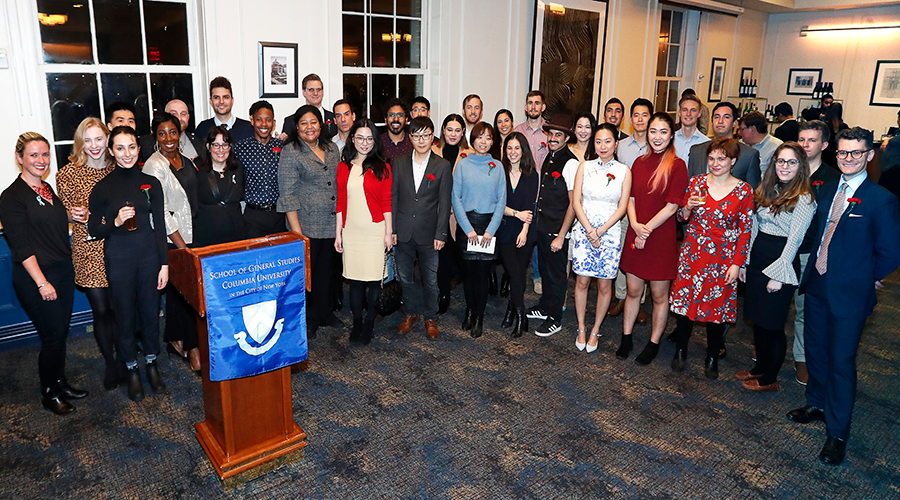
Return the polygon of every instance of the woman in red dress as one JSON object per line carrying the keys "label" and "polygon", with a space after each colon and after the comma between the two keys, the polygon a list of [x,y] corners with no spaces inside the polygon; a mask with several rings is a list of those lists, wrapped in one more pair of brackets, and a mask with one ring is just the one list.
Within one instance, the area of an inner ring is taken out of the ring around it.
{"label": "woman in red dress", "polygon": [[734,323],[736,319],[737,281],[740,266],[744,265],[748,253],[753,215],[753,193],[750,185],[731,175],[731,169],[740,154],[740,147],[736,140],[724,137],[715,139],[707,147],[709,174],[701,174],[691,178],[684,205],[677,215],[678,220],[687,222],[678,265],[678,276],[673,285],[670,296],[671,310],[676,316],[677,349],[671,366],[674,371],[683,371],[687,347],[694,321],[702,321],[707,323],[707,352],[704,372],[707,378],[718,378],[718,355],[726,323]]}
{"label": "woman in red dress", "polygon": [[660,341],[668,316],[668,301],[670,282],[676,277],[677,259],[676,225],[673,216],[683,202],[684,194],[688,181],[687,168],[684,162],[676,156],[673,140],[674,132],[674,122],[668,114],[660,112],[651,117],[648,128],[648,152],[634,162],[632,169],[632,187],[628,208],[629,225],[620,264],[621,270],[626,274],[627,292],[624,310],[623,333],[620,347],[616,352],[616,358],[626,359],[633,347],[632,332],[645,282],[649,281],[653,304],[651,340],[636,360],[637,364],[648,365],[657,355]]}

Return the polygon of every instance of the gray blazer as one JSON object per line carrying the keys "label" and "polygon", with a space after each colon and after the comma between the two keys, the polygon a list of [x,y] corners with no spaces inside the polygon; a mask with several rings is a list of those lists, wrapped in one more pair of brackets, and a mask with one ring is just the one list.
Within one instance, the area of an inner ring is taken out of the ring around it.
{"label": "gray blazer", "polygon": [[[759,185],[761,180],[760,161],[759,151],[745,144],[740,143],[740,155],[735,164],[732,170],[732,175],[748,183],[754,190]],[[692,177],[696,175],[708,173],[706,148],[710,143],[704,143],[691,146],[688,170],[689,176]]]}
{"label": "gray blazer", "polygon": [[[399,242],[413,242],[422,245],[429,245],[435,240],[447,242],[449,232],[449,219],[451,210],[452,168],[449,162],[432,152],[426,165],[425,176],[416,191],[412,163],[413,152],[395,157],[393,167],[392,196],[393,228]],[[433,181],[429,180],[428,175],[435,177]]]}
{"label": "gray blazer", "polygon": [[285,212],[296,211],[302,232],[307,237],[317,239],[335,239],[336,218],[337,168],[341,157],[336,145],[324,140],[319,143],[325,154],[324,162],[304,143],[300,141],[285,145],[280,155],[278,169],[278,179],[279,197],[277,203],[277,212]]}

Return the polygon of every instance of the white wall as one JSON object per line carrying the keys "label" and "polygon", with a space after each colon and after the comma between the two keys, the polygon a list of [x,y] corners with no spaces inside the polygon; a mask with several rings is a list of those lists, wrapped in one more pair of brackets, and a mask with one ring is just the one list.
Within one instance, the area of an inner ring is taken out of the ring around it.
{"label": "white wall", "polygon": [[844,100],[844,120],[851,126],[857,125],[874,130],[877,139],[888,127],[896,125],[897,107],[869,106],[869,102],[877,60],[900,60],[900,29],[818,33],[811,33],[805,38],[798,37],[801,26],[854,26],[890,23],[895,25],[900,19],[900,5],[869,8],[832,11],[774,14],[769,17],[768,35],[765,46],[764,79],[760,79],[760,94],[768,97],[770,103],[787,102],[793,106],[796,114],[800,96],[786,96],[789,68],[823,68],[823,81],[834,81],[835,98]]}

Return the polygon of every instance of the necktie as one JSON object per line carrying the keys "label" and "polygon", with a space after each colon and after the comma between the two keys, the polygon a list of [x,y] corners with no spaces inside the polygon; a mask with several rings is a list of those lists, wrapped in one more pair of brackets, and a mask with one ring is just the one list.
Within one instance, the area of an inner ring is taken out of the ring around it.
{"label": "necktie", "polygon": [[821,276],[826,273],[827,265],[828,248],[837,225],[842,215],[846,196],[847,183],[842,183],[841,187],[834,201],[827,224],[826,230],[816,264],[816,269]]}

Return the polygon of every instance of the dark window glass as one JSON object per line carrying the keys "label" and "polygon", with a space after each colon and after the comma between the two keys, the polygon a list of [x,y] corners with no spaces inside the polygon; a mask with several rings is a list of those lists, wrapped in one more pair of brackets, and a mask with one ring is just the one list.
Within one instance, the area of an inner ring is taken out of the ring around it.
{"label": "dark window glass", "polygon": [[93,64],[92,45],[90,27],[90,12],[86,2],[78,3],[48,0],[38,0],[37,5],[44,61],[46,63],[58,63]]}
{"label": "dark window glass", "polygon": [[51,73],[46,75],[54,137],[54,141],[72,140],[76,128],[84,118],[92,116],[97,118],[101,116],[97,82],[95,74],[65,73]]}
{"label": "dark window glass", "polygon": [[[147,83],[145,74],[128,74],[109,73],[100,75],[103,92],[103,102],[106,107],[115,102],[120,101],[128,102],[135,107],[136,113],[135,119],[137,132],[141,135],[150,133],[150,122],[149,101],[147,93]],[[108,120],[109,116],[104,118]]]}
{"label": "dark window glass", "polygon": [[384,123],[386,110],[383,105],[390,99],[396,97],[396,91],[397,79],[396,75],[372,74],[372,94],[371,98],[372,104],[370,114],[370,118],[377,123]]}
{"label": "dark window glass", "polygon": [[397,0],[396,7],[396,15],[400,16],[421,17],[421,0]]}
{"label": "dark window glass", "polygon": [[364,16],[343,14],[342,18],[343,40],[343,66],[364,66],[364,51],[363,47],[364,41]]}
{"label": "dark window glass", "polygon": [[672,11],[672,27],[670,33],[671,43],[676,44],[680,44],[681,42],[683,13],[679,11]]}
{"label": "dark window glass", "polygon": [[73,146],[72,144],[68,144],[64,145],[59,145],[55,146],[55,154],[56,158],[57,168],[60,169],[69,163],[68,157],[71,153]]}
{"label": "dark window glass", "polygon": [[147,44],[147,64],[178,65],[189,65],[189,47],[185,4],[154,1],[144,1],[144,14]]}
{"label": "dark window glass", "polygon": [[168,102],[174,99],[179,99],[186,104],[190,113],[190,120],[187,131],[193,132],[196,123],[193,96],[192,76],[189,74],[150,74],[151,90],[151,94],[153,106],[153,114],[165,111],[165,107]]}
{"label": "dark window glass", "polygon": [[398,97],[405,102],[410,103],[417,96],[423,95],[424,91],[423,75],[398,75],[399,85]]}
{"label": "dark window glass", "polygon": [[142,31],[141,33],[139,3],[133,0],[93,0],[98,53],[98,62],[108,64],[143,64]]}
{"label": "dark window glass", "polygon": [[364,0],[342,0],[342,10],[349,12],[364,12]]}
{"label": "dark window glass", "polygon": [[394,0],[370,0],[371,9],[371,13],[381,14],[385,14],[394,15]]}
{"label": "dark window glass", "polygon": [[398,19],[396,21],[398,37],[397,38],[397,67],[408,68],[421,68],[421,21]]}
{"label": "dark window glass", "polygon": [[367,82],[367,75],[363,74],[345,74],[343,77],[343,98],[349,102],[358,119],[367,117],[367,111],[366,106],[368,97],[367,92],[368,87]]}
{"label": "dark window glass", "polygon": [[393,50],[393,40],[394,24],[392,18],[386,18],[372,17],[370,20],[370,28],[369,32],[370,44],[370,48],[369,53],[371,62],[370,67],[394,67]]}

